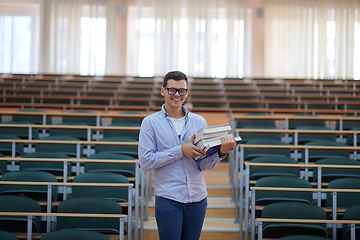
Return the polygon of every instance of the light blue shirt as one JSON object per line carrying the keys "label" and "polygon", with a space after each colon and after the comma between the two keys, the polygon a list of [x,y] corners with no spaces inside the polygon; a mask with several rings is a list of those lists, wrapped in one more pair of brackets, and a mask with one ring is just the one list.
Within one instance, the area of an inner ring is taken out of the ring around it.
{"label": "light blue shirt", "polygon": [[189,112],[184,106],[185,118],[185,125],[179,138],[168,114],[163,105],[161,110],[144,118],[142,122],[140,131],[138,152],[141,169],[147,171],[154,170],[154,183],[155,195],[177,201],[182,203],[197,202],[203,200],[207,195],[206,186],[202,172],[204,170],[213,168],[222,160],[217,153],[197,161],[191,158],[186,157],[182,155],[181,145],[185,143],[196,133],[203,127],[207,126],[206,120],[202,116]]}

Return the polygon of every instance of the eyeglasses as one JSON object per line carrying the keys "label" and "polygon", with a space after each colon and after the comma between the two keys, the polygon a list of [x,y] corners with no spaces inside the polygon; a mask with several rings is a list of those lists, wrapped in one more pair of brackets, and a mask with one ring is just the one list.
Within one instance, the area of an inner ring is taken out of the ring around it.
{"label": "eyeglasses", "polygon": [[169,95],[175,95],[177,91],[179,94],[179,95],[184,96],[187,94],[188,90],[189,89],[182,88],[178,89],[174,88],[164,88],[167,89]]}

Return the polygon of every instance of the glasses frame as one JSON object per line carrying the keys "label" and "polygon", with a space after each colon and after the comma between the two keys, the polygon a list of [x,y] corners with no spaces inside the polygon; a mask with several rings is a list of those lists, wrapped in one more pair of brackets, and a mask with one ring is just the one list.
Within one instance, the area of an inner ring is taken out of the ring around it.
{"label": "glasses frame", "polygon": [[[172,88],[165,88],[168,92],[169,95],[176,95],[174,94],[179,93],[180,96],[184,96],[188,93],[188,89],[184,88],[178,88],[180,89],[174,88],[170,87]],[[185,94],[181,94],[180,91],[185,91]],[[176,91],[172,94],[170,92],[170,90],[172,91]]]}

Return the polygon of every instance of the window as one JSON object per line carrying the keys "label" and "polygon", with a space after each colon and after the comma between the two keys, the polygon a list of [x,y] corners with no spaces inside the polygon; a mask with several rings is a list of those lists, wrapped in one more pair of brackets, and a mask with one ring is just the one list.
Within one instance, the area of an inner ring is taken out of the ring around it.
{"label": "window", "polygon": [[360,22],[355,22],[354,27],[354,79],[359,80],[360,80],[360,68],[357,66],[360,66]]}
{"label": "window", "polygon": [[336,29],[336,25],[335,21],[328,21],[327,24],[327,54],[329,77],[330,75],[332,79],[333,78],[335,77],[335,47]]}
{"label": "window", "polygon": [[244,22],[241,18],[242,14],[242,10],[232,8],[231,4],[223,6],[214,6],[213,2],[205,1],[201,1],[202,5],[197,2],[189,2],[186,4],[178,3],[177,7],[173,7],[174,3],[160,4],[156,3],[145,6],[133,6],[129,7],[127,20],[128,24],[127,29],[127,74],[144,77],[148,77],[162,75],[171,69],[180,70],[193,77],[213,77],[217,78],[232,77],[243,77],[244,39]]}
{"label": "window", "polygon": [[37,17],[31,14],[27,15],[19,15],[15,13],[0,14],[0,72],[7,73],[36,73],[38,68],[38,42],[37,38],[38,34],[38,26]]}
{"label": "window", "polygon": [[154,76],[154,70],[155,44],[154,40],[155,32],[155,20],[152,18],[148,18],[144,17],[146,18],[141,18],[137,20],[137,27],[140,33],[139,40],[139,65],[138,76],[145,77]]}
{"label": "window", "polygon": [[80,68],[80,74],[83,75],[100,75],[100,76],[105,74],[105,68],[106,46],[106,18],[86,17],[81,17],[81,35]]}
{"label": "window", "polygon": [[214,40],[213,39],[212,46],[212,50],[213,54],[211,60],[211,64],[212,68],[211,77],[215,77],[222,78],[226,77],[226,68],[227,60],[226,62],[227,40],[227,20],[225,19],[213,19],[212,22],[212,36]]}

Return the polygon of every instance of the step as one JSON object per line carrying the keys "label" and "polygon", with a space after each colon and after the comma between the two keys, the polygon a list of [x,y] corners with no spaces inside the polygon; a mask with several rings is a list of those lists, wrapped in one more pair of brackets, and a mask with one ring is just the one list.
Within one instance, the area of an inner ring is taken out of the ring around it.
{"label": "step", "polygon": [[221,186],[207,186],[208,197],[215,198],[215,197],[224,198],[230,198],[231,196],[231,187],[228,185],[225,185]]}
{"label": "step", "polygon": [[[221,238],[228,240],[239,240],[239,224],[235,223],[234,219],[221,219],[221,220],[214,218],[206,218],[203,227],[203,229],[200,240],[217,240]],[[144,239],[149,240],[159,240],[157,231],[156,222],[154,218],[149,218],[149,220],[144,223]]]}
{"label": "step", "polygon": [[[208,196],[208,203],[207,212],[203,228],[203,231],[200,240],[217,240],[222,238],[232,240],[239,240],[239,223],[235,223],[235,204],[231,198],[232,194],[229,177],[229,164],[226,162],[221,162],[214,168],[203,172],[204,178],[207,186]],[[149,240],[159,240],[158,236],[155,218],[154,215],[154,198],[149,202],[148,217],[149,215],[148,221],[144,222],[144,239]]]}
{"label": "step", "polygon": [[235,218],[235,203],[229,198],[208,197],[208,205],[206,214],[206,218],[229,219],[234,218]]}
{"label": "step", "polygon": [[208,196],[209,197],[218,197],[222,198],[231,197],[231,189],[229,173],[229,168],[228,163],[219,163],[215,168],[208,170],[204,171],[203,174],[207,186]]}

